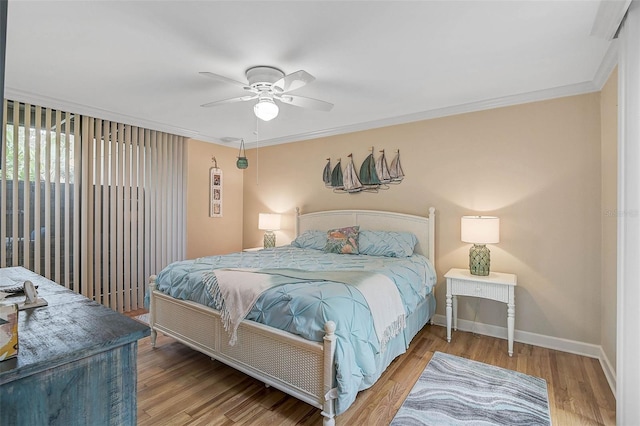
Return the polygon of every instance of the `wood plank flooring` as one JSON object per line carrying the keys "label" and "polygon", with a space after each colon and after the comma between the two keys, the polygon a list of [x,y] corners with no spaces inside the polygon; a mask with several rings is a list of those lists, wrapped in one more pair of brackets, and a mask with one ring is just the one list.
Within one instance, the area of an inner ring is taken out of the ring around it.
{"label": "wood plank flooring", "polygon": [[[507,344],[505,340],[456,331],[450,344],[446,342],[444,327],[427,325],[415,338],[407,353],[396,359],[373,387],[360,393],[351,408],[336,418],[336,425],[388,425],[436,350],[544,378],[548,385],[551,418],[554,425],[615,425],[615,401],[598,360],[515,342],[513,358],[507,356]],[[272,388],[266,388],[262,383],[189,348],[166,336],[159,335],[157,348],[151,348],[150,338],[139,341],[138,368],[138,425],[322,425],[320,410]]]}

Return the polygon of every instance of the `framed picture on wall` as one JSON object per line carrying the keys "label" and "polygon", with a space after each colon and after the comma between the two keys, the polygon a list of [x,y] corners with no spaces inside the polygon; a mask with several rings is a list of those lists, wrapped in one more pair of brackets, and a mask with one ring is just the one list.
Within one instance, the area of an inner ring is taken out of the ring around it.
{"label": "framed picture on wall", "polygon": [[222,184],[223,180],[223,175],[222,170],[216,167],[212,167],[210,170],[210,217],[222,217],[223,188]]}

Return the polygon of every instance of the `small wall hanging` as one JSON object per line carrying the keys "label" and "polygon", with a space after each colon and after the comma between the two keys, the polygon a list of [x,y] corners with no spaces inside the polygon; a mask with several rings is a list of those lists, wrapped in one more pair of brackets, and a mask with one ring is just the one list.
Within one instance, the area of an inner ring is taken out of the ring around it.
{"label": "small wall hanging", "polygon": [[210,217],[222,217],[223,185],[223,175],[222,170],[218,168],[216,158],[212,156],[212,161],[214,166],[210,168]]}
{"label": "small wall hanging", "polygon": [[246,169],[248,166],[248,160],[246,156],[244,144],[244,140],[242,138],[236,164],[238,169]]}
{"label": "small wall hanging", "polygon": [[388,189],[390,184],[397,184],[401,183],[405,176],[400,162],[400,154],[398,149],[396,155],[392,161],[391,167],[388,166],[384,150],[380,151],[381,155],[376,159],[374,157],[374,148],[370,147],[370,153],[362,164],[358,173],[354,163],[352,154],[348,155],[349,161],[344,171],[342,170],[341,159],[338,159],[336,166],[332,169],[329,157],[323,171],[323,181],[327,187],[332,188],[334,192],[340,193],[376,192]]}

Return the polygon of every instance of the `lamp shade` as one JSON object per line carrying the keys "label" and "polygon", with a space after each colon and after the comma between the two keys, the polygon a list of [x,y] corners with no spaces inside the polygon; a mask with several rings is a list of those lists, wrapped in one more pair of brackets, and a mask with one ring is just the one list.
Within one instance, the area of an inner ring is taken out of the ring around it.
{"label": "lamp shade", "polygon": [[254,107],[254,114],[260,119],[264,121],[269,121],[277,117],[279,112],[279,108],[273,100],[267,97],[261,97]]}
{"label": "lamp shade", "polygon": [[279,230],[281,225],[281,214],[277,214],[259,213],[259,230]]}
{"label": "lamp shade", "polygon": [[499,227],[500,221],[498,217],[490,216],[463,216],[461,219],[461,241],[469,243],[478,244],[499,243]]}

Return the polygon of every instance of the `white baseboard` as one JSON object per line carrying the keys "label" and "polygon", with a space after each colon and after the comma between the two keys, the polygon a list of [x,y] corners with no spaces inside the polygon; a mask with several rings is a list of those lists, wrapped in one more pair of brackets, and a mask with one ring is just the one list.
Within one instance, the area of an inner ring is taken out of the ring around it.
{"label": "white baseboard", "polygon": [[[598,359],[614,396],[616,395],[616,373],[603,350],[602,346],[571,340],[548,336],[522,331],[516,329],[514,333],[514,341],[518,342],[589,357]],[[461,319],[458,319],[458,330],[477,333],[506,340],[508,335],[506,327],[485,324]],[[432,319],[435,325],[446,327],[446,319],[445,315],[435,314]]]}
{"label": "white baseboard", "polygon": [[605,353],[601,347],[600,353],[601,352],[598,358],[606,378],[608,382],[615,399],[616,395],[616,372]]}

